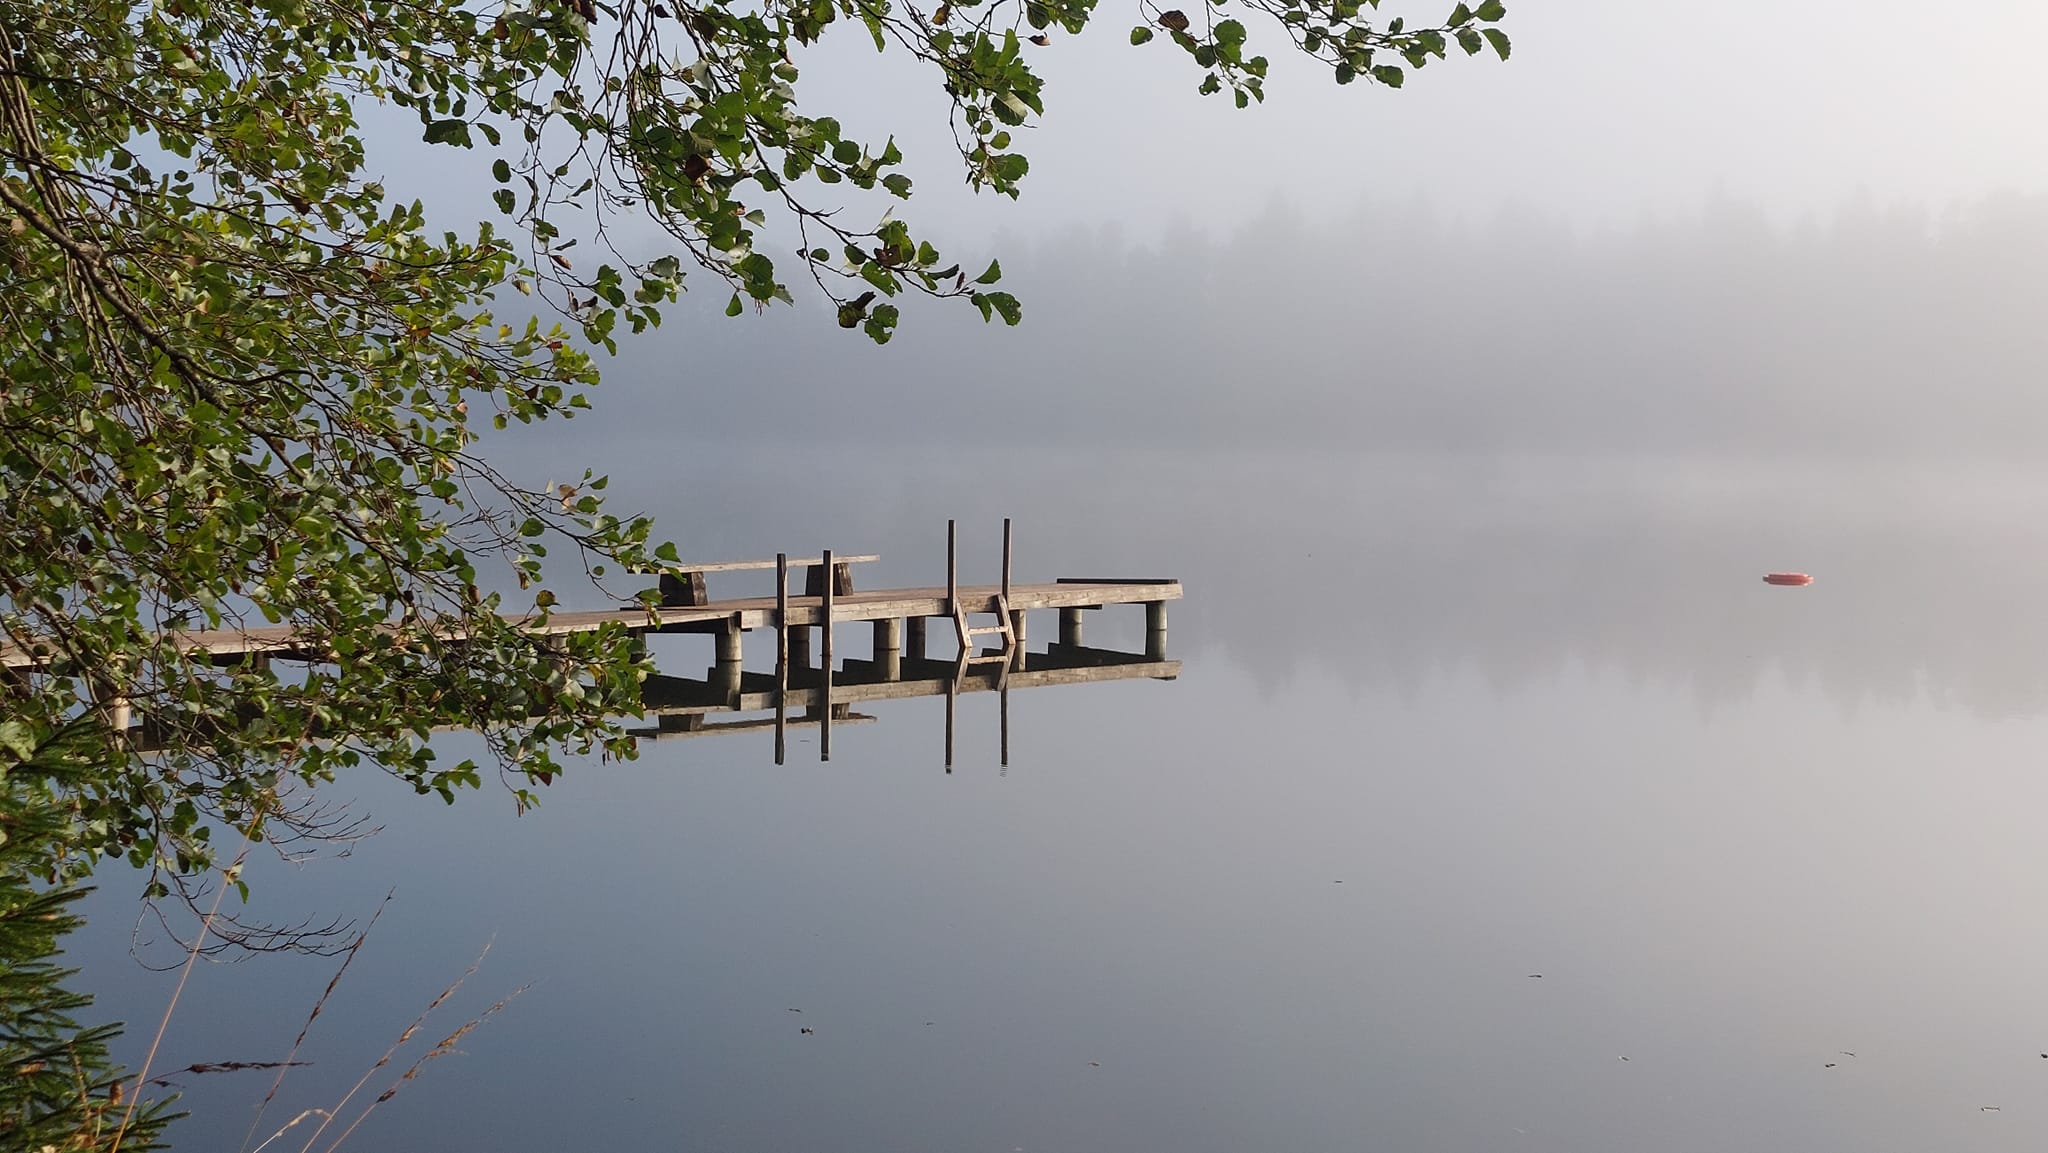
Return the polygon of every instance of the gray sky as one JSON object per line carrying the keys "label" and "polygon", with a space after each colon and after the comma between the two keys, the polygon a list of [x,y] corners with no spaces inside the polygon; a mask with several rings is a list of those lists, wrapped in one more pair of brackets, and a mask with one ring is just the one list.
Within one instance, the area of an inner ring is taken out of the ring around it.
{"label": "gray sky", "polygon": [[[917,195],[899,211],[924,235],[970,240],[960,255],[1075,225],[1112,226],[1133,242],[1155,242],[1172,222],[1224,232],[1280,203],[1316,219],[1371,202],[1409,202],[1436,215],[1483,223],[1502,213],[1559,217],[1581,226],[1624,226],[1691,215],[1714,200],[1757,206],[1781,223],[1831,215],[1849,202],[1946,210],[1996,193],[2048,192],[2048,155],[2034,121],[2048,105],[2048,73],[2034,59],[2048,35],[2048,6],[2027,0],[1960,0],[1939,6],[1894,0],[1728,0],[1710,5],[1611,0],[1516,0],[1504,25],[1516,43],[1512,61],[1458,57],[1432,65],[1398,92],[1359,84],[1345,89],[1291,52],[1273,21],[1251,15],[1252,49],[1275,59],[1267,104],[1238,112],[1225,97],[1197,97],[1200,71],[1171,44],[1127,45],[1134,9],[1105,5],[1085,34],[1028,51],[1047,79],[1047,117],[1018,140],[1033,166],[1021,200],[969,193],[961,180],[936,76],[897,50],[879,58],[860,29],[836,26],[821,45],[800,54],[802,106],[874,139],[893,133],[905,150]],[[401,197],[422,194],[452,222],[480,216],[481,155],[420,148],[411,117],[367,109],[371,149]],[[1436,20],[1442,5],[1386,0],[1382,14]],[[843,187],[810,189],[821,206],[848,202]],[[856,202],[850,218],[870,219],[885,199]]]}
{"label": "gray sky", "polygon": [[[1782,216],[1827,209],[1857,195],[1940,205],[1992,192],[2048,190],[2048,156],[2032,121],[2048,104],[2048,76],[2035,59],[2048,34],[2048,6],[2023,0],[1964,0],[1939,6],[1898,0],[1729,0],[1711,5],[1612,0],[1519,1],[1505,21],[1517,48],[1507,65],[1478,58],[1433,65],[1401,92],[1335,86],[1324,73],[1287,59],[1276,26],[1251,20],[1255,46],[1277,61],[1266,106],[1237,113],[1223,97],[1198,99],[1194,65],[1163,41],[1134,50],[1123,41],[1130,14],[1106,5],[1087,34],[1035,52],[1048,77],[1048,117],[1024,146],[1035,165],[1021,203],[953,192],[935,83],[877,80],[875,55],[854,35],[807,64],[802,95],[859,109],[847,122],[895,133],[913,153],[917,215],[944,226],[1041,230],[1061,222],[1120,222],[1140,236],[1179,213],[1198,225],[1224,225],[1282,194],[1310,212],[1353,203],[1360,195],[1418,197],[1443,210],[1487,214],[1507,205],[1566,213],[1579,222],[1631,222],[1643,214],[1690,210],[1715,194],[1760,202]],[[1383,12],[1438,17],[1437,6],[1389,1]]]}
{"label": "gray sky", "polygon": [[[2048,103],[2048,77],[2028,56],[2048,38],[2048,5],[1972,0],[1934,10],[1888,0],[1694,4],[1511,4],[1512,61],[1459,58],[1427,68],[1404,90],[1346,87],[1284,55],[1279,30],[1254,23],[1255,46],[1279,60],[1267,104],[1243,112],[1193,92],[1201,74],[1168,44],[1127,45],[1128,12],[1104,9],[1091,32],[1032,52],[1047,72],[1048,116],[1022,143],[1035,164],[1021,200],[970,195],[960,182],[935,77],[843,28],[801,58],[803,107],[873,142],[894,131],[918,186],[903,215],[963,264],[1000,256],[1027,311],[1023,330],[983,327],[968,310],[908,306],[902,337],[879,351],[810,310],[716,320],[729,291],[701,271],[670,324],[609,360],[595,417],[493,445],[545,443],[549,455],[632,437],[649,413],[686,403],[692,436],[897,442],[982,428],[983,413],[951,401],[964,388],[1027,392],[1045,402],[1003,423],[1000,434],[1034,441],[1333,442],[1356,447],[2031,456],[2043,411],[2040,256],[2047,248],[2047,156],[2026,119]],[[477,219],[479,157],[429,148],[431,167],[408,167],[417,128],[390,131],[399,196],[434,180],[445,220]],[[847,219],[864,226],[886,201],[878,195],[852,205]],[[1382,12],[1441,19],[1437,9],[1389,0]],[[843,204],[842,187],[808,189],[817,205]],[[763,248],[789,251],[772,226]],[[830,402],[858,388],[861,406]],[[785,416],[758,419],[769,398]]]}

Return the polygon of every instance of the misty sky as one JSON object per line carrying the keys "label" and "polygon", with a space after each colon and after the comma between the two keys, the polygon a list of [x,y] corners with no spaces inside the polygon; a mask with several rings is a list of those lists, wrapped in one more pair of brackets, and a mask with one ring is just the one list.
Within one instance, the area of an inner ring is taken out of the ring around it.
{"label": "misty sky", "polygon": [[[1200,70],[1169,44],[1127,45],[1134,10],[1104,5],[1089,30],[1028,51],[1047,78],[1047,116],[1018,140],[1033,166],[1021,200],[971,195],[960,180],[937,79],[898,51],[878,58],[861,30],[840,26],[801,57],[800,98],[809,113],[838,115],[853,132],[900,141],[918,189],[903,215],[938,236],[980,243],[1078,224],[1116,226],[1133,241],[1155,241],[1170,223],[1222,229],[1280,201],[1317,216],[1370,200],[1409,200],[1441,214],[1481,220],[1503,211],[1561,216],[1578,225],[1626,225],[1695,211],[1714,199],[1753,203],[1786,223],[1858,200],[1940,209],[1996,193],[2048,191],[2048,149],[2040,148],[2034,119],[2048,104],[2048,76],[2034,58],[2048,35],[2048,7],[2025,0],[1963,0],[1939,6],[1891,0],[1730,0],[1710,5],[1609,0],[1510,4],[1512,61],[1460,57],[1431,65],[1399,93],[1362,84],[1344,88],[1288,51],[1275,23],[1250,13],[1252,48],[1275,59],[1267,103],[1239,113],[1225,97],[1197,97]],[[373,161],[401,196],[423,195],[452,219],[478,217],[487,182],[478,154],[419,148],[411,116],[366,109]],[[1440,20],[1443,5],[1387,0],[1383,14]]]}
{"label": "misty sky", "polygon": [[[1286,58],[1277,29],[1251,19],[1255,46],[1277,61],[1267,105],[1236,113],[1223,97],[1198,99],[1193,64],[1162,41],[1135,50],[1123,42],[1128,13],[1106,5],[1085,35],[1037,52],[1049,79],[1046,124],[1021,145],[1034,162],[1023,201],[968,200],[946,169],[939,97],[924,81],[876,80],[876,59],[857,36],[839,37],[832,68],[809,62],[803,95],[859,108],[848,124],[898,133],[919,177],[918,210],[926,220],[1033,231],[1063,222],[1118,222],[1141,234],[1179,214],[1199,226],[1225,224],[1281,195],[1312,211],[1351,204],[1361,194],[1417,197],[1442,210],[1487,213],[1505,206],[1564,213],[1581,222],[1632,222],[1642,215],[1691,210],[1718,193],[1787,214],[1829,210],[1852,196],[1938,205],[1995,192],[2048,190],[2048,150],[2039,147],[2035,119],[2048,104],[2048,74],[2037,66],[2038,45],[2048,38],[2048,6],[2021,0],[1966,0],[1938,6],[1889,0],[1730,1],[1712,4],[1521,0],[1504,22],[1517,47],[1505,66],[1474,57],[1431,66],[1402,91],[1337,87],[1322,72]],[[1431,17],[1437,6],[1390,1],[1383,12]]]}

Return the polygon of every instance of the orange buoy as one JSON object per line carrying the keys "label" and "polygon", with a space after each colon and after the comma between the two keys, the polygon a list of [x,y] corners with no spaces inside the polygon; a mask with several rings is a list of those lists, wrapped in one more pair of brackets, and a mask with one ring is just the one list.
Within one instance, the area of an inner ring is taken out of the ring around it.
{"label": "orange buoy", "polygon": [[1814,578],[1809,574],[1793,572],[1775,572],[1767,574],[1762,578],[1765,583],[1780,586],[1802,587],[1813,583]]}

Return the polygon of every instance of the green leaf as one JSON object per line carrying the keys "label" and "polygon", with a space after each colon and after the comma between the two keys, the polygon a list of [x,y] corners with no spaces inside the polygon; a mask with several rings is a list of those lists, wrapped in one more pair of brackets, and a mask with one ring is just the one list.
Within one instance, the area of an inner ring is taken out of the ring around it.
{"label": "green leaf", "polygon": [[883,304],[875,307],[872,314],[863,325],[864,332],[877,344],[887,344],[899,320],[899,310],[895,305]]}
{"label": "green leaf", "polygon": [[424,141],[431,144],[457,144],[465,148],[472,147],[469,122],[461,119],[444,119],[433,121],[427,125],[423,135]]}
{"label": "green leaf", "polygon": [[990,264],[982,274],[974,279],[973,283],[983,285],[991,285],[997,283],[1001,278],[1002,274],[998,260],[992,260]]}
{"label": "green leaf", "polygon": [[1134,46],[1143,45],[1154,38],[1154,31],[1149,27],[1141,25],[1133,28],[1130,33],[1129,40],[1130,44]]}
{"label": "green leaf", "polygon": [[509,183],[511,179],[511,173],[509,165],[502,157],[493,162],[492,171],[495,180],[500,183]]}
{"label": "green leaf", "polygon": [[729,317],[736,317],[742,314],[744,307],[740,296],[736,291],[732,296],[725,310],[725,315]]}
{"label": "green leaf", "polygon": [[1505,61],[1509,59],[1511,48],[1510,41],[1506,34],[1495,28],[1485,28],[1483,33],[1488,42],[1492,45],[1500,60]]}
{"label": "green leaf", "polygon": [[1500,21],[1506,14],[1506,9],[1503,0],[1483,0],[1473,12],[1479,20],[1490,23]]}
{"label": "green leaf", "polygon": [[12,755],[11,759],[16,762],[27,761],[36,752],[36,741],[32,730],[26,725],[18,721],[0,722],[0,750]]}
{"label": "green leaf", "polygon": [[986,293],[986,298],[1008,326],[1015,326],[1021,322],[1022,316],[1021,306],[1014,296],[1006,292]]}

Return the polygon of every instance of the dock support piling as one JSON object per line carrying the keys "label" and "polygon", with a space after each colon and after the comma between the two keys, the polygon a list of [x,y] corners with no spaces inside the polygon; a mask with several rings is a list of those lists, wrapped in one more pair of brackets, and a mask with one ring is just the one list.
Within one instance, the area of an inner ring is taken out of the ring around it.
{"label": "dock support piling", "polygon": [[[835,580],[825,579],[822,592],[820,661],[822,681],[820,732],[820,762],[830,761],[831,748],[831,699],[834,655],[833,651],[834,633],[833,621]],[[828,575],[833,571],[833,552],[828,549],[822,552],[821,570]]]}
{"label": "dock support piling", "polygon": [[724,623],[722,629],[716,635],[715,659],[718,664],[723,665],[729,664],[738,665],[743,661],[742,650],[743,629],[740,618],[736,615]]}
{"label": "dock support piling", "polygon": [[910,659],[922,661],[927,658],[926,632],[927,626],[927,617],[911,617],[905,623],[905,640],[904,651]]}
{"label": "dock support piling", "polygon": [[895,681],[901,678],[903,618],[887,618],[874,622],[874,634],[873,651],[874,660],[886,680]]}
{"label": "dock support piling", "polygon": [[948,525],[947,550],[947,596],[946,611],[948,615],[957,615],[957,521],[949,518]]}
{"label": "dock support piling", "polygon": [[1150,601],[1145,603],[1146,635],[1145,653],[1149,660],[1165,660],[1167,636],[1167,605],[1165,601]]}
{"label": "dock support piling", "polygon": [[725,707],[738,708],[742,682],[742,666],[737,662],[726,662],[722,661],[713,666],[711,684],[725,701]]}
{"label": "dock support piling", "polygon": [[1081,646],[1083,642],[1083,609],[1079,607],[1064,607],[1059,610],[1058,641],[1063,646]]}
{"label": "dock support piling", "polygon": [[732,707],[737,707],[742,684],[742,651],[743,623],[739,614],[733,614],[715,636],[715,663],[713,673],[713,682]]}
{"label": "dock support piling", "polygon": [[1011,595],[1011,582],[1013,549],[1012,522],[1011,518],[1005,517],[1003,523],[1003,541],[1001,583],[1002,598],[1007,602]]}

